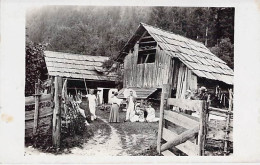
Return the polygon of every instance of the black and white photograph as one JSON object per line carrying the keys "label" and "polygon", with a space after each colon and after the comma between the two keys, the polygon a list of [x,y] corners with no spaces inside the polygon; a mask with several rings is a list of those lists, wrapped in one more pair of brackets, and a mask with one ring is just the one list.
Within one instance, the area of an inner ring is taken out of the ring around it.
{"label": "black and white photograph", "polygon": [[0,164],[145,164],[216,163],[260,163],[260,47],[260,0],[228,0],[222,1],[202,0],[198,1],[186,0],[142,0],[108,0],[62,0],[43,1],[37,0],[0,0]]}
{"label": "black and white photograph", "polygon": [[234,30],[235,7],[215,7],[127,6],[42,6],[35,8],[29,8],[26,12],[26,53],[25,112],[25,155],[37,155],[41,154],[99,156],[229,156],[233,154],[233,106]]}

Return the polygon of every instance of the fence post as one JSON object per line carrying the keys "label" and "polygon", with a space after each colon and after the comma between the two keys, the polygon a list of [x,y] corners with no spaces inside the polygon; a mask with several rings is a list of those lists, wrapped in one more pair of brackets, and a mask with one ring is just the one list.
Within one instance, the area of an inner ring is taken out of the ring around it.
{"label": "fence post", "polygon": [[224,141],[224,156],[226,156],[228,152],[227,150],[228,146],[229,133],[230,119],[232,108],[232,103],[233,105],[232,100],[233,100],[232,95],[232,89],[229,89],[229,105],[226,121],[226,127]]}
{"label": "fence post", "polygon": [[165,84],[163,84],[162,87],[161,97],[160,106],[160,114],[159,125],[158,130],[157,145],[157,151],[160,155],[161,153],[161,145],[162,131],[163,127],[164,113],[164,103],[165,93],[167,92],[166,87],[167,89],[167,85]]}
{"label": "fence post", "polygon": [[35,104],[34,119],[33,131],[33,135],[34,137],[37,133],[38,126],[39,110],[39,96],[40,98],[39,87],[40,81],[39,78],[37,83],[35,83],[35,96],[34,94],[35,98]]}
{"label": "fence post", "polygon": [[54,103],[55,105],[53,115],[53,120],[52,137],[53,145],[55,148],[59,148],[60,147],[60,143],[61,125],[61,100],[62,82],[62,78],[60,77],[55,77],[55,84],[54,99]]}
{"label": "fence post", "polygon": [[200,113],[200,127],[198,135],[198,144],[199,152],[199,156],[204,156],[205,152],[205,145],[206,135],[207,117],[207,105],[206,101],[203,101],[203,105],[201,110]]}

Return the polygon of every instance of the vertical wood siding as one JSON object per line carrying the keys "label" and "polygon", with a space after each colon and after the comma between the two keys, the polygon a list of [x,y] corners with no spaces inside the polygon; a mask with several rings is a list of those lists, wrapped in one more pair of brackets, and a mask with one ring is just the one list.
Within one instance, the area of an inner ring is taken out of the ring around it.
{"label": "vertical wood siding", "polygon": [[165,52],[161,50],[161,49],[157,47],[157,50],[154,63],[151,63],[137,64],[138,56],[138,44],[134,45],[134,50],[132,54],[131,52],[125,57],[124,62],[124,87],[143,87],[141,88],[161,87],[162,84],[172,84],[173,68],[173,61],[171,57],[165,54]]}

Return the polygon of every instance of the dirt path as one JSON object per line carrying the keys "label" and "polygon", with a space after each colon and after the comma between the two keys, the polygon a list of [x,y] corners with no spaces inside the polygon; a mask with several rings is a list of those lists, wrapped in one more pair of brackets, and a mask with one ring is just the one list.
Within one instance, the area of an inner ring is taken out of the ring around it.
{"label": "dirt path", "polygon": [[[64,153],[61,155],[74,155],[95,156],[122,156],[127,155],[127,151],[123,147],[121,139],[119,134],[118,134],[116,129],[109,124],[106,120],[99,117],[98,120],[90,124],[90,127],[95,131],[93,136],[89,139],[86,139],[86,142],[80,147],[75,147],[70,149],[70,153]],[[44,153],[32,147],[26,147],[25,150],[25,155],[51,155],[51,153]]]}
{"label": "dirt path", "polygon": [[98,119],[102,120],[104,123],[108,124],[111,129],[111,133],[112,134],[103,136],[100,128],[99,130],[98,128],[97,132],[94,133],[94,135],[87,143],[83,144],[82,148],[76,147],[71,149],[71,154],[81,155],[92,156],[120,156],[127,155],[126,151],[121,147],[123,146],[121,141],[120,136],[117,132],[116,129],[109,125],[109,123],[105,120],[101,118]]}
{"label": "dirt path", "polygon": [[[97,111],[98,119],[91,123],[90,124],[89,129],[93,132],[93,136],[89,137],[85,137],[83,144],[79,147],[74,147],[69,149],[69,152],[62,153],[62,155],[74,155],[97,156],[132,156],[143,155],[143,153],[147,153],[147,155],[157,155],[152,147],[156,146],[156,137],[157,127],[158,123],[134,123],[128,122],[124,123],[123,121],[125,117],[125,112],[120,112],[120,123],[108,123],[108,117],[109,113],[102,111]],[[31,147],[25,147],[25,155],[47,155],[52,153],[44,153],[38,150]]]}

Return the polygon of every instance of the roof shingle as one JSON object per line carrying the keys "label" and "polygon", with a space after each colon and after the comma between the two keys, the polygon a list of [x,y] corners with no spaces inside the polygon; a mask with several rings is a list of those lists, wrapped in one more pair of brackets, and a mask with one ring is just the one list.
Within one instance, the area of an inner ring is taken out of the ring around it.
{"label": "roof shingle", "polygon": [[115,73],[109,73],[108,75],[100,73],[95,69],[99,69],[102,70],[102,66],[103,62],[109,59],[109,57],[99,56],[95,56],[83,55],[66,53],[49,51],[45,51],[44,53],[45,57],[45,60],[49,75],[54,76],[58,76],[70,78],[74,78],[91,80],[110,81],[116,81],[117,77]]}

